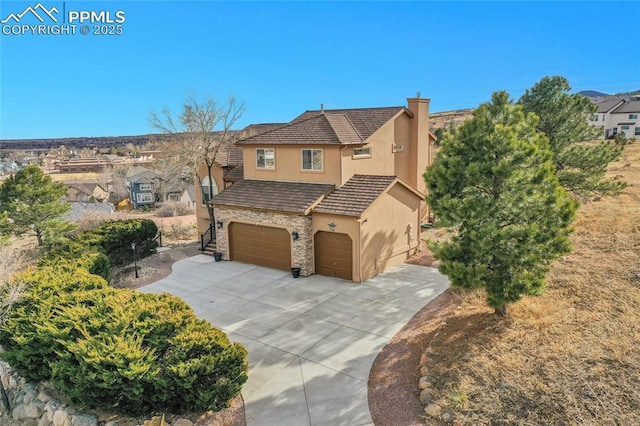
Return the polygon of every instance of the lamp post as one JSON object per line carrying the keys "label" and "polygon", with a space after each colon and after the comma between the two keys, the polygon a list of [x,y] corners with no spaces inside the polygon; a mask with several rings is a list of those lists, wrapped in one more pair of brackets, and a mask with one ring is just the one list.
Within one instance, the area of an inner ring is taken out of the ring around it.
{"label": "lamp post", "polygon": [[135,278],[137,279],[139,278],[137,266],[137,256],[136,247],[136,243],[135,241],[131,243],[131,247],[133,251],[134,260]]}

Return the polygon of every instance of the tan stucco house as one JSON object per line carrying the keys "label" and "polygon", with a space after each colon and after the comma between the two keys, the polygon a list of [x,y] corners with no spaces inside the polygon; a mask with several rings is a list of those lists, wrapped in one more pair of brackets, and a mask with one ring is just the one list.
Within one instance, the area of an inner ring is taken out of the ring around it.
{"label": "tan stucco house", "polygon": [[[224,258],[286,270],[299,266],[302,277],[315,273],[361,282],[403,262],[420,248],[420,223],[427,220],[429,213],[424,198],[426,188],[422,175],[432,160],[432,144],[434,137],[429,131],[429,99],[409,98],[407,106],[375,108],[306,111],[288,123],[240,140],[230,152],[224,168],[220,167],[213,179],[219,191],[209,202],[214,208],[215,218],[216,248]],[[210,219],[205,207],[198,210],[200,233],[209,227]]]}

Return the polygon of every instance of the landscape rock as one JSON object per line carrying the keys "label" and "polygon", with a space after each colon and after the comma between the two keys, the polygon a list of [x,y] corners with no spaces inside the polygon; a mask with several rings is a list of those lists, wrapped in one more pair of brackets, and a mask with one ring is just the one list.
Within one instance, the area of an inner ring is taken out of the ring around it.
{"label": "landscape rock", "polygon": [[442,411],[441,407],[437,404],[433,403],[430,403],[424,410],[425,414],[426,414],[432,417],[438,417],[440,416]]}
{"label": "landscape rock", "polygon": [[425,352],[421,356],[420,361],[420,365],[422,366],[426,366],[430,363],[430,359]]}
{"label": "landscape rock", "polygon": [[54,413],[53,420],[53,425],[56,426],[71,426],[71,419],[68,413],[63,409],[59,409]]}
{"label": "landscape rock", "polygon": [[177,419],[173,424],[173,426],[193,426],[193,422],[187,419]]}
{"label": "landscape rock", "polygon": [[52,398],[50,394],[48,392],[44,391],[40,391],[37,396],[37,399],[45,403],[49,402]]}
{"label": "landscape rock", "polygon": [[98,426],[97,416],[92,414],[76,414],[72,416],[71,426]]}
{"label": "landscape rock", "polygon": [[28,384],[24,386],[23,391],[24,393],[23,398],[23,402],[24,404],[28,404],[35,400],[37,398],[38,392],[34,386],[30,384]]}
{"label": "landscape rock", "polygon": [[422,376],[427,376],[429,369],[427,366],[421,366],[419,372],[421,377]]}
{"label": "landscape rock", "polygon": [[44,410],[44,405],[41,401],[37,401],[37,403],[20,404],[14,407],[12,415],[14,420],[37,419],[43,414]]}
{"label": "landscape rock", "polygon": [[420,389],[424,389],[432,387],[432,383],[429,378],[430,377],[424,376],[419,379],[419,387]]}
{"label": "landscape rock", "polygon": [[441,419],[443,422],[448,423],[453,423],[455,420],[455,416],[453,413],[449,412],[446,412],[442,414]]}
{"label": "landscape rock", "polygon": [[60,409],[62,407],[62,403],[58,401],[54,400],[49,400],[45,405],[45,412],[47,417],[50,422],[53,422],[53,417],[56,411]]}
{"label": "landscape rock", "polygon": [[434,398],[434,392],[431,388],[426,388],[421,391],[419,397],[422,404],[425,405],[429,404]]}
{"label": "landscape rock", "polygon": [[40,418],[37,424],[37,426],[50,426],[54,424],[49,420],[47,415],[46,414],[41,417]]}

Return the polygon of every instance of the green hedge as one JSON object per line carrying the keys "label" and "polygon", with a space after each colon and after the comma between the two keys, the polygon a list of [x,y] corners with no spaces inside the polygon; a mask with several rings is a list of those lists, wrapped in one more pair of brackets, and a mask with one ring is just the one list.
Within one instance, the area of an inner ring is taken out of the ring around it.
{"label": "green hedge", "polygon": [[104,223],[94,229],[80,233],[57,246],[51,248],[45,257],[40,261],[39,265],[48,265],[57,264],[61,261],[71,261],[106,279],[109,279],[109,272],[112,266],[120,266],[131,262],[133,258],[131,244],[136,242],[136,255],[140,258],[147,256],[157,247],[157,242],[153,240],[157,234],[158,228],[153,221],[146,219],[132,219],[121,221],[112,221]]}
{"label": "green hedge", "polygon": [[26,294],[8,315],[0,333],[0,344],[6,349],[2,356],[29,381],[50,381],[73,402],[88,408],[111,410],[134,415],[155,412],[183,413],[222,409],[239,393],[247,378],[247,352],[237,343],[231,344],[223,332],[195,316],[191,308],[180,299],[170,295],[147,294],[131,290],[110,288],[104,277],[111,263],[131,258],[130,241],[136,241],[143,245],[154,236],[157,229],[146,221],[127,221],[127,223],[110,222],[53,251],[41,261],[38,269],[21,274],[16,278],[26,285]]}

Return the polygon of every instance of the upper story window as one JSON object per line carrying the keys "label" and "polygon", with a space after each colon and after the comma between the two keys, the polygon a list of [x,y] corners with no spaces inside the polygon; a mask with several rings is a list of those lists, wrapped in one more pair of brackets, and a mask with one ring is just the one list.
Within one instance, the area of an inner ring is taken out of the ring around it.
{"label": "upper story window", "polygon": [[638,114],[629,114],[629,119],[636,119],[638,118]]}
{"label": "upper story window", "polygon": [[302,149],[302,169],[304,170],[323,171],[323,149]]}
{"label": "upper story window", "polygon": [[371,157],[371,147],[361,147],[359,148],[353,148],[353,157],[356,158],[366,158]]}
{"label": "upper story window", "polygon": [[202,196],[203,204],[211,200],[212,196],[217,195],[218,189],[215,180],[211,179],[209,176],[205,176],[202,180]]}
{"label": "upper story window", "polygon": [[159,188],[160,186],[160,180],[158,179],[154,179],[153,183],[155,188]]}
{"label": "upper story window", "polygon": [[150,191],[152,188],[152,184],[150,183],[140,183],[139,187],[141,191]]}
{"label": "upper story window", "polygon": [[256,168],[265,169],[275,169],[275,152],[274,148],[257,148],[256,151]]}
{"label": "upper story window", "polygon": [[592,121],[598,121],[598,114],[593,114],[591,118]]}

